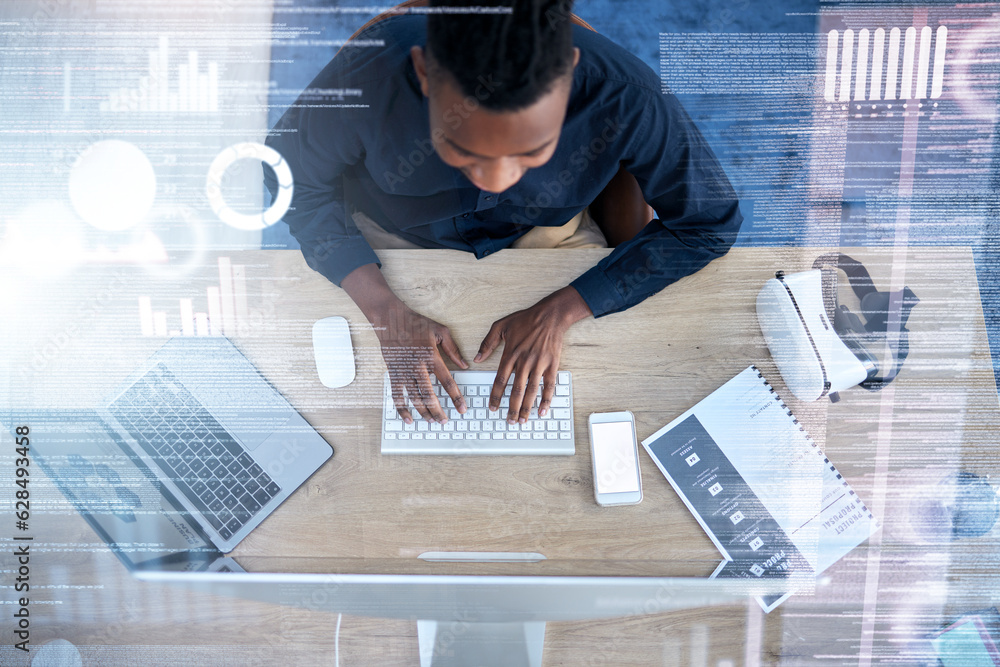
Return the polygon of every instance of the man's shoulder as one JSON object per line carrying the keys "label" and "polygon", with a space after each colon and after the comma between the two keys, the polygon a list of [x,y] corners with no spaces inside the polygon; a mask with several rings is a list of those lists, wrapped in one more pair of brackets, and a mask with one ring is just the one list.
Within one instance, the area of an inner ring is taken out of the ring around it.
{"label": "man's shoulder", "polygon": [[604,36],[581,26],[574,26],[574,45],[580,49],[580,60],[574,73],[574,77],[579,80],[584,80],[611,88],[619,88],[637,95],[660,94],[661,84],[658,76],[647,64],[623,47]]}
{"label": "man's shoulder", "polygon": [[322,72],[320,77],[334,79],[345,85],[360,86],[394,78],[405,77],[409,66],[411,47],[415,45],[423,46],[426,40],[426,17],[419,15],[401,15],[384,18],[369,26],[346,42]]}

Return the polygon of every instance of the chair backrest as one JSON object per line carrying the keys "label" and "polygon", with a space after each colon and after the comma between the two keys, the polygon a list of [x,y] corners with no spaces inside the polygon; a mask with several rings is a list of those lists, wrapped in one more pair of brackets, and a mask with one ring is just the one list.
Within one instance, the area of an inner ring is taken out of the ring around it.
{"label": "chair backrest", "polygon": [[[429,5],[429,0],[406,0],[393,8],[374,17],[365,23],[362,27],[355,31],[347,41],[351,41],[366,29],[380,21],[390,17],[406,13],[406,10],[411,7],[425,7]],[[594,28],[575,14],[571,14],[571,19],[573,23],[595,32]]]}

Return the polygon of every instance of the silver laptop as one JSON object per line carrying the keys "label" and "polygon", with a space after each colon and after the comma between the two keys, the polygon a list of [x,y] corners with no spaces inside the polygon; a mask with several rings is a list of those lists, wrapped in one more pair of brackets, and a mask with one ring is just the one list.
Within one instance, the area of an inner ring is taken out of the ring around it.
{"label": "silver laptop", "polygon": [[62,490],[105,539],[118,544],[143,541],[142,537],[172,535],[175,544],[164,549],[165,554],[195,548],[207,538],[209,551],[229,552],[323,464],[334,451],[227,339],[215,337],[176,337],[169,340],[107,398],[94,414],[61,415],[45,429],[33,427],[33,449]]}

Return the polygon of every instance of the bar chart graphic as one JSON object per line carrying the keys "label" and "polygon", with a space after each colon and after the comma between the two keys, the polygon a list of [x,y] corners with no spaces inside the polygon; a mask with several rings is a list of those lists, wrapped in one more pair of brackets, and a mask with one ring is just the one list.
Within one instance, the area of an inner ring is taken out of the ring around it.
{"label": "bar chart graphic", "polygon": [[123,87],[113,91],[100,104],[100,110],[106,112],[191,113],[198,114],[219,112],[219,69],[217,61],[208,61],[203,67],[197,50],[189,50],[186,57],[173,68],[168,35],[159,35],[158,47],[148,52],[148,71],[138,79],[134,87]]}
{"label": "bar chart graphic", "polygon": [[178,298],[178,312],[169,319],[167,311],[153,311],[151,296],[138,297],[140,327],[143,336],[167,337],[180,336],[236,336],[250,320],[247,302],[245,266],[232,264],[228,257],[218,257],[219,284],[206,288],[205,309],[195,312],[193,298]]}
{"label": "bar chart graphic", "polygon": [[[940,98],[943,90],[948,32],[947,27],[942,25],[935,32],[929,25],[918,29],[912,25],[903,32],[898,28],[868,30],[830,30],[827,34],[827,44],[824,97],[829,102],[931,99]],[[933,41],[933,63],[930,61]]]}

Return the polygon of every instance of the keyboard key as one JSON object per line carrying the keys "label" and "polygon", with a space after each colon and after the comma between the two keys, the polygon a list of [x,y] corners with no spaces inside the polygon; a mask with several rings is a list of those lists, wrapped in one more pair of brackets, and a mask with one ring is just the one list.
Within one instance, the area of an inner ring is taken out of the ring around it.
{"label": "keyboard key", "polygon": [[251,494],[245,494],[240,496],[240,501],[243,506],[252,514],[256,513],[260,509],[262,505],[253,498]]}
{"label": "keyboard key", "polygon": [[555,388],[555,395],[560,397],[565,396],[569,396],[569,385],[557,385]]}
{"label": "keyboard key", "polygon": [[551,411],[555,419],[563,420],[566,419],[571,419],[571,413],[570,409],[566,408],[558,408]]}
{"label": "keyboard key", "polygon": [[570,381],[570,373],[566,371],[559,371],[558,374],[558,384],[563,385],[568,385]]}
{"label": "keyboard key", "polygon": [[393,420],[385,422],[385,429],[387,432],[396,431],[402,431],[403,424],[401,421]]}
{"label": "keyboard key", "polygon": [[566,396],[554,396],[550,404],[552,408],[568,408],[570,404],[570,399]]}

